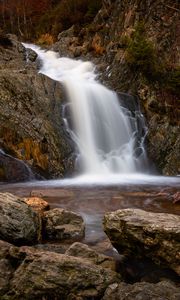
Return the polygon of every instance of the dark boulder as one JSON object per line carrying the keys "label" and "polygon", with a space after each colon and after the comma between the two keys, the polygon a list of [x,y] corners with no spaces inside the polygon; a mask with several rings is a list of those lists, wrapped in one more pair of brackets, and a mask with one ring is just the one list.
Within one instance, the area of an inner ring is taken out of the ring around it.
{"label": "dark boulder", "polygon": [[0,238],[4,240],[12,243],[16,245],[31,244],[36,243],[38,239],[40,228],[40,220],[38,215],[20,198],[8,193],[0,193]]}

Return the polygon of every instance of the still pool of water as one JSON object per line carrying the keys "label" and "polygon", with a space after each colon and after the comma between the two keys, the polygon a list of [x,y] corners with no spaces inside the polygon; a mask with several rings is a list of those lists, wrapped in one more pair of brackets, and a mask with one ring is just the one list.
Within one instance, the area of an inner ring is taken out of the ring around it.
{"label": "still pool of water", "polygon": [[86,225],[86,231],[85,242],[90,243],[94,243],[105,238],[105,234],[102,228],[102,223],[103,215],[109,211],[114,211],[118,209],[131,208],[140,208],[148,211],[157,212],[163,212],[175,214],[180,214],[180,201],[173,203],[176,200],[173,195],[177,195],[180,187],[180,177],[151,176],[136,174],[136,176],[130,175],[115,176],[108,178],[93,178],[86,176],[78,177],[74,179],[39,181],[12,184],[0,185],[0,192],[10,192],[16,195],[24,197],[31,196],[38,196],[42,197],[49,202],[51,208],[58,207],[80,213],[84,218]]}

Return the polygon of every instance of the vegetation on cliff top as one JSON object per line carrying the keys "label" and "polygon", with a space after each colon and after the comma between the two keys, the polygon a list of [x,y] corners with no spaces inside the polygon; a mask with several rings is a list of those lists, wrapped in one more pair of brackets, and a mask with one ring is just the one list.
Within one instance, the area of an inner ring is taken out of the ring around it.
{"label": "vegetation on cliff top", "polygon": [[123,36],[121,42],[126,50],[126,60],[133,72],[141,72],[148,82],[153,83],[157,83],[161,86],[175,94],[179,94],[180,84],[180,68],[178,67],[169,66],[167,62],[163,58],[159,56],[157,51],[152,41],[147,38],[146,33],[145,26],[143,22],[139,22],[136,26],[134,31],[131,37]]}
{"label": "vegetation on cliff top", "polygon": [[24,40],[34,40],[38,38],[43,34],[49,34],[56,38],[59,32],[68,28],[74,24],[78,26],[91,22],[94,17],[101,6],[101,0],[38,0],[40,1],[32,0],[2,0],[0,3],[0,28],[6,33],[12,33],[17,35]]}

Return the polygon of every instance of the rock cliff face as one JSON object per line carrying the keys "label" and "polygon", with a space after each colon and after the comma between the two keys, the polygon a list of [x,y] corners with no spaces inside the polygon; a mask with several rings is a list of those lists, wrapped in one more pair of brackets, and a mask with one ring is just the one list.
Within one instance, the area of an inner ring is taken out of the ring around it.
{"label": "rock cliff face", "polygon": [[134,0],[130,2],[123,0],[112,0],[108,1],[103,1],[103,6],[97,15],[93,23],[87,27],[82,29],[79,35],[73,35],[73,27],[64,34],[59,35],[59,42],[54,45],[54,49],[64,54],[65,43],[68,50],[68,55],[72,57],[80,57],[93,60],[98,67],[100,78],[106,85],[118,92],[123,92],[138,95],[141,104],[141,108],[146,117],[149,129],[147,139],[147,144],[149,156],[156,164],[160,172],[167,175],[174,175],[180,173],[180,160],[179,153],[180,141],[178,136],[179,126],[179,111],[178,92],[180,80],[178,45],[179,43],[179,16],[178,1],[169,0],[165,2],[160,0],[153,1],[149,0],[138,1]]}
{"label": "rock cliff face", "polygon": [[[29,58],[29,62],[26,61],[25,52],[21,44],[15,41],[13,45],[6,48],[0,46],[0,108],[0,147],[4,152],[27,162],[30,167],[37,173],[47,178],[52,177],[62,177],[67,169],[71,169],[71,164],[68,160],[72,151],[65,138],[61,113],[62,90],[59,84],[42,75],[37,73],[35,62],[31,62],[30,59],[33,60],[33,53]],[[10,181],[17,179],[15,174],[11,177],[4,163],[5,159],[1,155],[0,166],[0,180]],[[20,180],[23,178],[20,175]]]}
{"label": "rock cliff face", "polygon": [[100,37],[100,45],[104,50],[105,62],[109,67],[103,78],[107,84],[116,90],[130,93],[138,95],[140,100],[141,106],[146,116],[149,130],[147,138],[148,144],[148,152],[150,157],[156,164],[159,169],[163,174],[170,175],[178,174],[180,171],[180,158],[179,154],[180,142],[178,133],[179,129],[179,117],[178,91],[180,80],[180,72],[178,67],[179,61],[178,50],[179,38],[178,33],[180,26],[178,15],[178,1],[173,1],[169,0],[165,2],[160,0],[153,1],[145,0],[141,1],[135,0],[129,3],[128,1],[112,1],[109,7],[105,6],[104,10],[100,11],[97,21],[106,19],[102,28],[96,35]]}
{"label": "rock cliff face", "polygon": [[[180,173],[180,157],[179,121],[178,117],[179,113],[178,91],[179,85],[178,48],[179,15],[178,0],[171,0],[165,1],[157,0],[153,1],[149,0],[134,0],[130,2],[123,0],[104,0],[102,8],[95,18],[93,23],[84,28],[78,33],[73,27],[57,36],[59,41],[51,47],[62,55],[66,55],[73,58],[80,58],[93,61],[97,66],[100,79],[105,85],[119,92],[130,93],[139,97],[142,110],[146,116],[148,129],[147,142],[148,154],[161,173],[168,175],[175,175]],[[26,62],[22,47],[17,43],[8,43],[6,50],[4,45],[0,47],[1,56],[0,61],[0,147],[7,153],[19,159],[23,159],[38,173],[47,178],[52,177],[63,177],[66,171],[72,169],[72,162],[71,158],[72,149],[66,139],[62,124],[61,111],[62,91],[59,84],[42,75],[37,74],[35,59],[34,54],[29,53],[29,63]],[[4,164],[0,162],[0,179],[9,180],[9,176],[5,174]]]}

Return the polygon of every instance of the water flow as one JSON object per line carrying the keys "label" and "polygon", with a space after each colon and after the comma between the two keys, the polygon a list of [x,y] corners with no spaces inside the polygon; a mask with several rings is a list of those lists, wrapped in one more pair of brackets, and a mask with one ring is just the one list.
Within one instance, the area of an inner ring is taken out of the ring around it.
{"label": "water flow", "polygon": [[[75,142],[79,151],[78,160],[78,166],[83,174],[100,175],[123,174],[141,172],[145,161],[145,153],[141,140],[137,142],[136,138],[137,132],[136,119],[132,117],[130,111],[121,106],[120,102],[116,93],[108,89],[96,81],[95,68],[91,62],[84,62],[80,60],[74,60],[67,58],[60,58],[56,52],[42,50],[37,46],[25,44],[25,47],[33,49],[37,53],[42,64],[39,72],[44,74],[53,79],[60,82],[64,85],[68,98],[70,104],[70,108],[72,112],[73,130],[69,130],[72,138]],[[141,149],[138,156],[137,148]]]}

